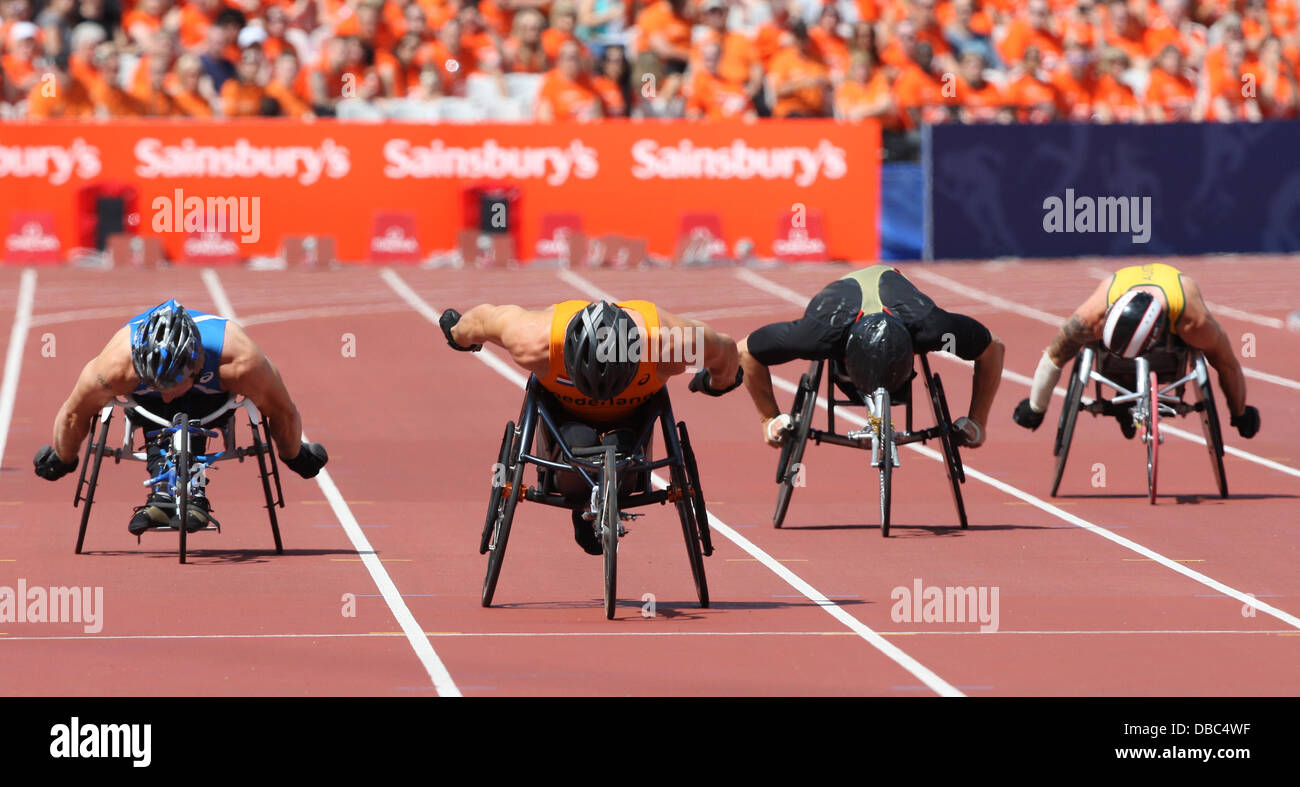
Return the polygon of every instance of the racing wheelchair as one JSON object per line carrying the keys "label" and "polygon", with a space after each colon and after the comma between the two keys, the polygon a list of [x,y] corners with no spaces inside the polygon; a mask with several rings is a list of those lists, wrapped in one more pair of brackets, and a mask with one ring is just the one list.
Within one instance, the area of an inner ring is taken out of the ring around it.
{"label": "racing wheelchair", "polygon": [[[1220,422],[1209,377],[1208,365],[1203,355],[1172,335],[1165,343],[1134,359],[1126,359],[1108,352],[1098,342],[1085,346],[1076,356],[1070,377],[1054,443],[1055,469],[1050,493],[1056,497],[1064,472],[1079,412],[1130,419],[1146,450],[1148,498],[1150,504],[1156,504],[1159,448],[1164,439],[1161,429],[1162,417],[1199,413],[1205,440],[1220,497],[1227,498],[1228,490],[1223,460],[1224,446]],[[1095,383],[1095,397],[1087,402],[1082,399],[1088,383]],[[1189,382],[1196,393],[1195,402],[1183,401],[1185,389]],[[1103,384],[1114,390],[1117,394],[1111,399],[1103,398]]]}
{"label": "racing wheelchair", "polygon": [[[103,459],[110,455],[117,464],[124,460],[148,462],[147,442],[158,440],[163,456],[163,472],[143,482],[146,487],[162,484],[174,502],[157,504],[162,510],[178,513],[179,527],[162,526],[150,530],[179,532],[179,563],[186,563],[190,495],[206,486],[206,470],[216,462],[254,457],[258,463],[260,478],[277,554],[284,554],[275,508],[284,506],[276,456],[271,446],[269,426],[251,400],[230,394],[225,403],[208,415],[193,420],[181,412],[170,420],[149,411],[131,397],[119,397],[105,406],[92,419],[74,500],[74,507],[84,502],[75,552],[81,555]],[[246,412],[252,437],[252,444],[243,448],[236,445],[234,410],[242,408]],[[124,409],[122,442],[116,447],[109,448],[109,428],[117,407]],[[190,449],[195,438],[221,438],[223,447],[215,453],[197,454]],[[133,447],[133,434],[138,426],[143,432],[144,446]],[[215,519],[198,532],[221,529]],[[149,430],[145,423],[158,427]]]}
{"label": "racing wheelchair", "polygon": [[[680,521],[700,607],[708,608],[709,598],[703,558],[713,552],[704,497],[685,422],[675,422],[666,388],[661,390],[639,411],[640,427],[632,451],[609,445],[573,449],[563,439],[557,415],[561,406],[533,375],[529,378],[518,422],[507,422],[499,452],[479,552],[489,557],[481,598],[482,607],[491,606],[503,563],[515,510],[521,500],[577,511],[590,523],[602,544],[604,560],[604,609],[607,620],[614,617],[617,598],[617,562],[619,539],[627,533],[622,523],[641,515],[627,510],[652,504],[674,503]],[[534,439],[539,436],[539,425],[559,455],[553,461],[534,452]],[[667,456],[652,461],[650,452],[655,424],[660,425]],[[669,467],[669,482],[663,489],[653,489],[652,470]],[[538,468],[538,484],[524,486],[524,470],[530,463]],[[580,498],[560,490],[563,477],[586,491]],[[633,480],[630,489],[619,489],[620,478]]]}
{"label": "racing wheelchair", "polygon": [[[881,535],[889,537],[893,468],[900,466],[898,446],[937,439],[941,446],[951,490],[961,528],[967,528],[968,522],[961,491],[966,475],[958,452],[965,436],[953,425],[939,375],[931,372],[926,355],[920,353],[919,358],[936,425],[927,429],[913,431],[912,383],[916,372],[893,397],[882,386],[866,397],[856,389],[838,361],[814,360],[800,379],[790,414],[791,424],[783,434],[775,481],[780,485],[773,521],[774,527],[782,527],[794,488],[802,485],[804,453],[808,440],[870,451],[870,465],[879,469]],[[835,412],[837,406],[865,406],[867,411],[865,428],[840,433],[836,431]],[[824,431],[812,427],[817,403],[817,392],[824,376],[826,380],[827,427]],[[891,420],[891,407],[905,405],[905,430],[896,431]]]}

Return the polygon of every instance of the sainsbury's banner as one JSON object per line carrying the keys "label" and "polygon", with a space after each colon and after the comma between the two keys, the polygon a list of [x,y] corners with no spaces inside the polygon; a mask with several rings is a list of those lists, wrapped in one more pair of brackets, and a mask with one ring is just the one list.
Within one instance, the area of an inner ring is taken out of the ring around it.
{"label": "sainsbury's banner", "polygon": [[[243,257],[275,254],[286,236],[333,235],[340,260],[373,261],[371,240],[379,216],[411,216],[420,253],[455,248],[458,230],[487,228],[496,219],[519,223],[507,228],[521,242],[521,258],[534,258],[557,239],[542,237],[542,226],[556,225],[555,216],[574,217],[587,238],[610,234],[645,239],[652,253],[671,256],[677,248],[684,214],[712,214],[728,249],[748,238],[761,256],[779,256],[775,249],[803,230],[782,225],[789,217],[816,216],[830,258],[871,259],[877,255],[879,129],[874,125],[851,126],[816,120],[708,124],[612,122],[593,125],[454,125],[303,123],[268,120],[197,122],[139,121],[0,124],[0,228],[11,226],[14,214],[48,214],[62,250],[86,245],[98,201],[93,194],[131,193],[135,203],[126,207],[128,230],[160,237],[171,259],[184,260],[187,236],[234,237]],[[477,194],[496,188],[514,189],[504,216],[481,216]],[[223,211],[256,204],[256,215],[228,216]],[[240,230],[252,220],[256,231]]]}

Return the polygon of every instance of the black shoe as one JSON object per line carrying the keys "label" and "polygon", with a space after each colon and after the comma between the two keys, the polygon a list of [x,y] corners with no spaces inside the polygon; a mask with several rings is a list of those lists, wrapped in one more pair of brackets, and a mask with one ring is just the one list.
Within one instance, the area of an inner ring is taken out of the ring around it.
{"label": "black shoe", "polygon": [[603,555],[602,543],[596,534],[591,522],[586,521],[583,517],[583,511],[571,511],[575,540],[588,555]]}
{"label": "black shoe", "polygon": [[[202,530],[216,522],[210,513],[210,504],[206,497],[195,496],[190,499],[188,505],[188,519],[186,532],[191,533]],[[178,513],[172,515],[169,526],[180,529],[180,519]]]}
{"label": "black shoe", "polygon": [[1137,430],[1137,426],[1129,413],[1125,412],[1116,415],[1121,431],[1126,439],[1132,439],[1136,436]]}
{"label": "black shoe", "polygon": [[156,493],[150,495],[145,504],[135,508],[135,512],[127,527],[131,534],[138,536],[149,529],[166,526],[171,522],[173,511],[175,507],[172,497],[166,494]]}

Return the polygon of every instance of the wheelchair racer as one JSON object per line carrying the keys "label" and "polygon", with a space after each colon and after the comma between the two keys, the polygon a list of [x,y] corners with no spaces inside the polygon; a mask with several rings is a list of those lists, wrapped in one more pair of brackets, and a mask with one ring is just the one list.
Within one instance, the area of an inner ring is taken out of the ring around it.
{"label": "wheelchair racer", "polygon": [[[452,308],[443,312],[439,323],[451,348],[473,353],[489,342],[506,350],[517,365],[536,375],[542,388],[549,392],[573,420],[558,425],[563,440],[572,448],[613,445],[626,452],[635,450],[642,410],[671,377],[684,373],[690,363],[700,368],[688,387],[718,397],[742,384],[735,340],[699,321],[678,317],[643,299],[620,302],[569,300],[541,310],[528,310],[512,305],[478,305],[462,315]],[[572,516],[575,540],[588,554],[602,555],[602,546],[591,524],[576,509]]]}
{"label": "wheelchair racer", "polygon": [[988,417],[1001,376],[1005,345],[975,318],[942,310],[893,266],[875,265],[854,271],[832,282],[811,298],[802,318],[763,326],[738,343],[745,384],[760,415],[764,439],[770,446],[780,447],[783,431],[791,427],[790,415],[781,413],[773,394],[770,367],[798,359],[839,361],[859,394],[868,398],[877,387],[883,387],[899,402],[913,373],[914,354],[945,350],[974,363],[972,394],[969,415],[957,418],[953,424],[962,432],[963,444],[975,448],[986,440]]}
{"label": "wheelchair racer", "polygon": [[[1012,419],[1021,426],[1034,431],[1040,425],[1065,363],[1086,345],[1097,341],[1110,353],[1129,360],[1145,353],[1173,335],[1200,352],[1216,371],[1230,411],[1230,423],[1244,439],[1255,436],[1261,423],[1257,408],[1246,404],[1245,378],[1228,336],[1211,314],[1195,281],[1172,266],[1160,263],[1124,267],[1102,282],[1066,322],[1045,350],[1034,375],[1030,396],[1017,405]],[[1115,414],[1126,439],[1136,436],[1136,426],[1125,413]]]}
{"label": "wheelchair racer", "polygon": [[[314,477],[329,459],[322,444],[301,442],[301,418],[276,368],[238,325],[218,316],[185,308],[173,299],[136,316],[115,333],[101,353],[85,365],[73,389],[55,417],[53,445],[42,446],[34,458],[36,474],[52,482],[77,469],[79,445],[86,439],[91,417],[118,395],[131,395],[141,407],[168,420],[182,411],[192,418],[201,418],[219,409],[233,392],[252,400],[266,420],[283,464],[304,478]],[[134,536],[160,526],[179,527],[179,516],[164,484],[157,484],[143,506],[138,506],[127,528]],[[187,532],[197,531],[209,525],[211,505],[202,487],[189,496]],[[163,436],[145,446],[150,479],[164,472],[163,441],[169,438]],[[204,453],[205,438],[194,437],[194,454]],[[157,428],[153,423],[133,418],[138,427]]]}

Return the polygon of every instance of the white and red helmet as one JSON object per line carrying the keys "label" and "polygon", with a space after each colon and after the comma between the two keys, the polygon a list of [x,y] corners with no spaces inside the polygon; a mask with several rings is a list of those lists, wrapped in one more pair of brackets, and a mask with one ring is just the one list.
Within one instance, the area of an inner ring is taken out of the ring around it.
{"label": "white and red helmet", "polygon": [[1166,311],[1164,305],[1149,292],[1133,289],[1121,295],[1109,309],[1106,315],[1103,332],[1103,344],[1111,353],[1130,359],[1148,351],[1159,341],[1167,327]]}

